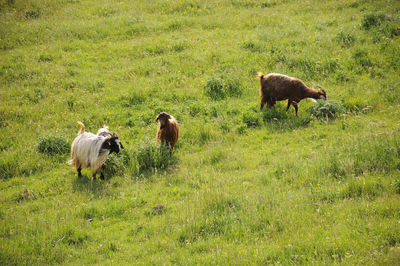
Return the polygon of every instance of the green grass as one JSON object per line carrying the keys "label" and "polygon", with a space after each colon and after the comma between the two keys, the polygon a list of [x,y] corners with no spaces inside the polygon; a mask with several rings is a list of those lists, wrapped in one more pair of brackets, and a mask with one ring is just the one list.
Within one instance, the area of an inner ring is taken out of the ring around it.
{"label": "green grass", "polygon": [[[311,1],[237,0],[215,1],[184,0],[172,1],[0,0],[0,264],[273,264],[375,264],[396,265],[400,259],[400,80],[398,76],[400,68],[400,3],[396,1]],[[117,133],[125,147],[121,154],[108,158],[105,180],[91,180],[91,170],[84,169],[81,179],[68,163],[69,148],[79,129],[78,120],[92,133],[105,124]],[[259,82],[256,78],[257,71],[282,73],[300,78],[309,85],[320,86],[327,92],[328,102],[315,104],[305,100],[299,103],[299,116],[295,116],[293,107],[285,113],[286,102],[278,102],[274,109],[259,110]],[[155,142],[156,116],[161,110],[171,114],[180,122],[180,136],[172,156]],[[151,208],[160,204],[164,207],[159,212]]]}

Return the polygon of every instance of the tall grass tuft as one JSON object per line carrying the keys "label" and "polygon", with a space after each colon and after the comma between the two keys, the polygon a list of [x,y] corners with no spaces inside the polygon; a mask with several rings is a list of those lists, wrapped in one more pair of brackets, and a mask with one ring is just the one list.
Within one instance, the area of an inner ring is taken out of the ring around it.
{"label": "tall grass tuft", "polygon": [[204,85],[204,93],[209,97],[214,100],[220,100],[229,97],[238,97],[242,95],[242,93],[243,89],[241,84],[238,80],[230,79],[225,79],[216,77],[212,77],[207,80],[205,87]]}
{"label": "tall grass tuft", "polygon": [[117,154],[119,155],[113,154],[109,155],[105,163],[106,170],[106,176],[111,176],[122,175],[126,172],[127,168],[126,166],[130,163],[130,158],[128,154],[129,153],[124,150]]}
{"label": "tall grass tuft", "polygon": [[343,109],[340,103],[339,103],[332,101],[318,101],[317,104],[313,105],[309,110],[310,115],[316,118],[321,118],[330,119],[338,117],[339,115],[343,113]]}
{"label": "tall grass tuft", "polygon": [[258,112],[254,112],[253,110],[248,110],[242,114],[242,119],[244,124],[249,128],[256,127],[260,127],[262,124],[262,114]]}
{"label": "tall grass tuft", "polygon": [[383,14],[366,14],[363,18],[361,24],[362,29],[368,30],[374,27],[380,26],[382,23],[382,22],[386,20],[388,18]]}
{"label": "tall grass tuft", "polygon": [[60,154],[64,154],[68,153],[70,149],[70,145],[69,144],[63,135],[55,134],[51,133],[40,137],[38,141],[38,151],[41,153],[51,155]]}
{"label": "tall grass tuft", "polygon": [[145,139],[139,143],[137,149],[134,153],[135,163],[135,169],[137,174],[141,174],[150,172],[154,172],[167,169],[170,166],[176,163],[176,159],[170,151],[170,148],[166,145]]}

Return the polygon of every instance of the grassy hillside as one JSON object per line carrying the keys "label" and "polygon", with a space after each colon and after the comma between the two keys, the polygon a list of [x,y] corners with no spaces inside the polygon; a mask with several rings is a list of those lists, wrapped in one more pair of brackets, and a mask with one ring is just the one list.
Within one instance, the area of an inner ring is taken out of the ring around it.
{"label": "grassy hillside", "polygon": [[[155,1],[71,0],[0,0],[0,264],[210,264],[399,264],[400,254],[400,2],[359,0],[348,1],[200,0]],[[69,148],[79,129],[78,120],[92,133],[105,124],[118,133],[125,147],[125,151],[108,159],[106,180],[91,180],[91,170],[85,170],[81,179],[68,164]],[[282,73],[300,78],[310,85],[320,85],[327,91],[328,102],[315,104],[305,100],[299,104],[299,116],[295,117],[293,108],[285,112],[286,102],[279,102],[275,109],[259,111],[259,82],[256,78],[257,71]],[[161,110],[176,116],[180,124],[180,138],[172,158],[168,157],[154,141],[157,124],[153,121]],[[161,211],[151,208],[163,204]]]}

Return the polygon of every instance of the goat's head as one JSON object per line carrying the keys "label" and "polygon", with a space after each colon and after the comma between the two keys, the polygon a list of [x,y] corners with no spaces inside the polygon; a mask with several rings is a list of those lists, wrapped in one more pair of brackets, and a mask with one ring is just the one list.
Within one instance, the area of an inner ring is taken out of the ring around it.
{"label": "goat's head", "polygon": [[318,85],[319,91],[318,90],[319,98],[325,101],[327,100],[327,98],[325,90],[321,89],[323,88],[319,86]]}
{"label": "goat's head", "polygon": [[164,128],[167,123],[168,120],[172,118],[171,117],[168,113],[164,112],[161,112],[156,119],[157,122],[158,120],[160,124],[160,128]]}
{"label": "goat's head", "polygon": [[121,149],[125,149],[124,148],[116,132],[114,132],[113,135],[114,139],[115,137],[115,142],[119,145]]}
{"label": "goat's head", "polygon": [[114,153],[119,153],[121,146],[121,149],[125,149],[124,148],[117,134],[115,133],[106,138],[104,142],[103,141],[102,149],[106,149],[110,150],[110,153],[116,152]]}

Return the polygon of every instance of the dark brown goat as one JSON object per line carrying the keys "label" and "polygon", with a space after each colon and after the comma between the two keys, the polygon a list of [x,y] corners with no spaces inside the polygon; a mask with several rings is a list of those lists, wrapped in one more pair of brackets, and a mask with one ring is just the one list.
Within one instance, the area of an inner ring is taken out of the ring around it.
{"label": "dark brown goat", "polygon": [[161,112],[156,119],[156,121],[159,121],[159,125],[157,131],[157,139],[169,146],[173,149],[178,139],[179,132],[179,128],[177,120],[172,116],[165,112]]}
{"label": "dark brown goat", "polygon": [[261,85],[260,92],[260,99],[261,101],[260,110],[262,110],[266,102],[269,109],[275,105],[276,101],[288,100],[286,112],[292,104],[294,106],[297,117],[298,108],[297,103],[299,103],[302,99],[307,98],[321,99],[326,100],[326,92],[323,90],[317,90],[311,87],[307,86],[304,82],[299,79],[276,73],[272,73],[265,75],[263,73],[259,72],[257,76],[260,80]]}

